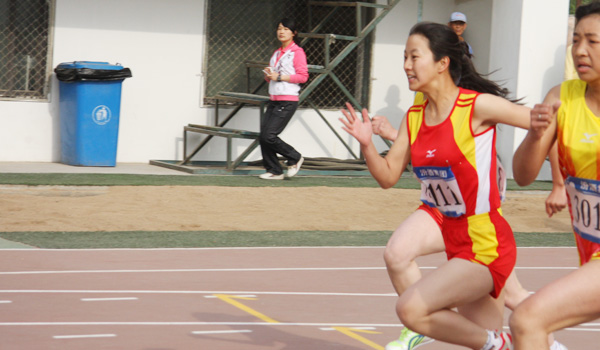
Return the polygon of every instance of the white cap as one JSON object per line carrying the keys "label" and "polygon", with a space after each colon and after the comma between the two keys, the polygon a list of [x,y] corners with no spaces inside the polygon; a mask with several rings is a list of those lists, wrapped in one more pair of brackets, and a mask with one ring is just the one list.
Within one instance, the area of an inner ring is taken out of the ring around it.
{"label": "white cap", "polygon": [[467,23],[467,18],[465,14],[460,12],[453,12],[450,17],[450,22],[459,21]]}

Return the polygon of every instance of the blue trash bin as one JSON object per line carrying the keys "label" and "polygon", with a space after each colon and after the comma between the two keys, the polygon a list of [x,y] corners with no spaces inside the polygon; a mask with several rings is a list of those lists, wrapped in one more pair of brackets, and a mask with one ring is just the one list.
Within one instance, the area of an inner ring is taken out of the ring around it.
{"label": "blue trash bin", "polygon": [[61,63],[56,67],[55,72],[59,81],[59,104],[61,143],[61,162],[69,165],[92,166],[115,166],[117,150],[122,82],[126,78],[131,77],[131,72],[129,68],[124,68],[120,65],[112,65],[106,62],[76,61],[78,62]]}

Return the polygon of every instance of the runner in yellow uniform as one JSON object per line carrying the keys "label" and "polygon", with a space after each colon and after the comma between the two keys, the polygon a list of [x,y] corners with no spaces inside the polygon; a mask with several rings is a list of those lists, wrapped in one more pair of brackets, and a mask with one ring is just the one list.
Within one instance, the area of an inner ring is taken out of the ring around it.
{"label": "runner in yellow uniform", "polygon": [[547,334],[560,329],[596,319],[600,316],[600,237],[600,118],[600,30],[600,3],[596,2],[577,8],[572,54],[577,71],[581,80],[570,80],[550,90],[543,103],[535,106],[531,112],[531,123],[530,130],[515,154],[513,162],[514,178],[521,185],[526,185],[534,180],[549,149],[556,139],[558,144],[560,165],[568,195],[570,212],[581,264],[579,269],[547,285],[519,305],[511,316],[510,323],[516,350],[528,350],[547,349]]}

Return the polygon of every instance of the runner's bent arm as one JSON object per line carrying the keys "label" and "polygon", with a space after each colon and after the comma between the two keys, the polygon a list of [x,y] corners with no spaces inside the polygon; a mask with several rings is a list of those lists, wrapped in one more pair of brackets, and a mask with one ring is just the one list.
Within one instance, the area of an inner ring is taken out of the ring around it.
{"label": "runner's bent arm", "polygon": [[549,217],[552,217],[552,215],[559,212],[567,206],[567,197],[563,178],[559,167],[558,148],[557,144],[555,141],[548,155],[550,161],[552,173],[552,184],[553,186],[551,192],[545,202],[546,211]]}
{"label": "runner's bent arm", "polygon": [[481,94],[475,103],[473,119],[472,122],[473,132],[477,134],[496,124],[504,124],[525,129],[529,129],[530,121],[530,108],[525,106],[514,103],[501,97],[489,94]]}
{"label": "runner's bent arm", "polygon": [[513,160],[513,175],[515,180],[521,187],[529,184],[535,180],[545,159],[556,139],[556,112],[560,104],[560,86],[554,86],[547,95],[543,103],[535,105],[531,112],[531,125],[527,134],[515,153]]}

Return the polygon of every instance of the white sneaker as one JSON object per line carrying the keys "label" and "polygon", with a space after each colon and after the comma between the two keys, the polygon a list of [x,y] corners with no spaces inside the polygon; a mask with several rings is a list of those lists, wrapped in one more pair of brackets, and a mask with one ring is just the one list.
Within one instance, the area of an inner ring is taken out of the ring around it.
{"label": "white sneaker", "polygon": [[406,327],[402,329],[399,339],[391,342],[386,345],[385,350],[410,350],[415,349],[423,345],[430,343],[434,341],[434,339],[425,336],[412,331]]}
{"label": "white sneaker", "polygon": [[495,350],[511,350],[513,349],[512,338],[511,334],[507,332],[503,331],[500,332],[495,332],[497,344],[498,345],[493,348]]}
{"label": "white sneaker", "polygon": [[553,344],[550,346],[550,350],[568,350],[568,348],[566,346],[559,342],[555,340]]}
{"label": "white sneaker", "polygon": [[259,178],[269,180],[282,180],[284,179],[284,175],[283,174],[275,175],[271,173],[267,172],[260,175],[259,174]]}
{"label": "white sneaker", "polygon": [[305,158],[301,157],[297,164],[293,165],[288,167],[287,176],[288,177],[292,177],[296,175],[300,169],[304,161],[304,159]]}

